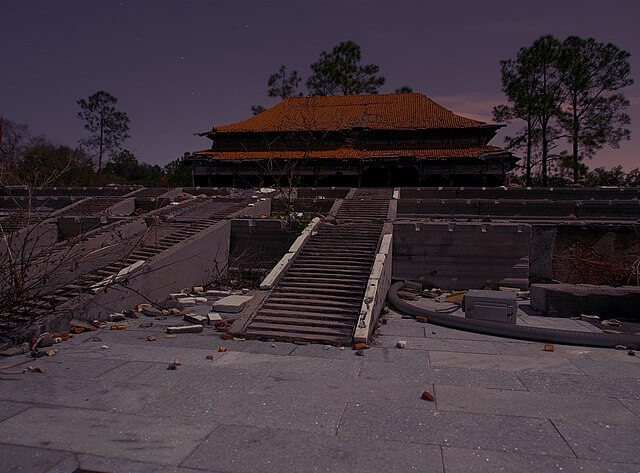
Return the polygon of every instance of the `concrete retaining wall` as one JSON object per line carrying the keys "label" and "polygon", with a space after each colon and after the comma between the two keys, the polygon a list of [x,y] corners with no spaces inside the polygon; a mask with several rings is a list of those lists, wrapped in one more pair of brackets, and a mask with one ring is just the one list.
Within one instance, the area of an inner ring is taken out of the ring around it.
{"label": "concrete retaining wall", "polygon": [[285,225],[285,221],[273,219],[233,219],[231,225],[230,256],[232,266],[267,268],[273,267],[287,251],[298,235],[298,231],[293,231]]}
{"label": "concrete retaining wall", "polygon": [[[85,294],[69,303],[65,308],[70,317],[88,320],[105,317],[112,312],[133,308],[136,304],[152,301],[159,302],[167,298],[168,294],[184,288],[203,284],[220,274],[224,274],[228,264],[231,224],[228,220],[218,223],[148,260],[138,269],[132,272],[126,281],[108,288],[95,295]],[[64,320],[59,321],[64,325]]]}
{"label": "concrete retaining wall", "polygon": [[394,226],[393,253],[393,277],[397,279],[420,280],[430,286],[452,289],[464,289],[500,286],[501,285],[528,288],[529,266],[529,251],[531,236],[531,226],[524,224],[492,223],[448,223],[396,222]]}
{"label": "concrete retaining wall", "polygon": [[578,316],[582,314],[597,315],[603,318],[629,318],[640,322],[640,287],[616,287],[589,285],[555,284],[535,284],[530,287],[531,307],[544,315],[556,317],[567,317]]}

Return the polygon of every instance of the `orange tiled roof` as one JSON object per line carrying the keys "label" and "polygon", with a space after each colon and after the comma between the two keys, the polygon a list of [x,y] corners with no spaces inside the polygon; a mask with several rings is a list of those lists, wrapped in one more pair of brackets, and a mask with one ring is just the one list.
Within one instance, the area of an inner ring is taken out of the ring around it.
{"label": "orange tiled roof", "polygon": [[506,152],[501,148],[487,145],[485,146],[458,146],[387,149],[375,149],[371,150],[349,147],[341,147],[322,150],[315,149],[307,151],[299,150],[276,150],[270,151],[266,150],[252,151],[221,151],[209,149],[196,152],[193,155],[221,160],[277,159],[313,158],[336,159],[359,159],[393,157],[411,157],[427,159],[470,157],[476,157],[486,154]]}
{"label": "orange tiled roof", "polygon": [[360,127],[372,129],[428,129],[478,127],[486,123],[459,116],[420,93],[338,96],[320,96],[288,98],[266,111],[240,122],[214,127],[212,131],[225,132],[243,132],[328,131],[334,131]]}

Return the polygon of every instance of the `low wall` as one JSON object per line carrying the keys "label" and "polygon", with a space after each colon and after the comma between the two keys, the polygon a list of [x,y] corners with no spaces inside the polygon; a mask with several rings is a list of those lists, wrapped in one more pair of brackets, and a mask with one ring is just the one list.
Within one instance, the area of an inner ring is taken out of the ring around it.
{"label": "low wall", "polygon": [[390,222],[384,225],[382,237],[368,281],[358,321],[353,334],[353,342],[358,342],[367,343],[375,328],[385,303],[387,294],[391,285],[393,261],[393,226]]}
{"label": "low wall", "polygon": [[327,198],[345,198],[352,188],[348,187],[319,187],[315,188],[299,187],[297,190],[297,198],[312,198],[321,196]]}
{"label": "low wall", "polygon": [[528,288],[529,268],[529,252],[531,236],[531,226],[524,224],[498,223],[466,223],[396,222],[394,226],[393,253],[393,278],[398,279],[419,280],[428,285],[449,289],[464,289],[502,286]]}
{"label": "low wall", "polygon": [[636,200],[601,200],[579,201],[569,200],[531,199],[521,200],[504,198],[500,199],[435,199],[431,198],[417,199],[405,199],[398,200],[398,216],[408,218],[439,216],[453,217],[458,216],[486,216],[500,218],[543,219],[547,218],[573,220],[631,220],[636,221],[640,219],[640,203]]}
{"label": "low wall", "polygon": [[523,199],[578,200],[617,200],[640,199],[640,188],[529,188],[517,188],[513,189],[490,187],[422,187],[418,188],[412,187],[404,187],[399,190],[401,199],[409,198],[460,199]]}

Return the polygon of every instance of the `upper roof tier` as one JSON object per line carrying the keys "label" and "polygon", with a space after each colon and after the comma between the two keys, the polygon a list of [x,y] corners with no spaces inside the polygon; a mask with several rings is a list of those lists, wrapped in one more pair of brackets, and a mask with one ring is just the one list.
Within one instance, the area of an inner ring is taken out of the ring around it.
{"label": "upper roof tier", "polygon": [[420,93],[395,93],[390,94],[335,96],[292,97],[284,100],[268,110],[245,120],[231,124],[213,127],[212,131],[225,133],[242,132],[283,132],[316,131],[335,131],[356,128],[366,128],[376,130],[411,130],[487,127],[486,123],[457,115]]}

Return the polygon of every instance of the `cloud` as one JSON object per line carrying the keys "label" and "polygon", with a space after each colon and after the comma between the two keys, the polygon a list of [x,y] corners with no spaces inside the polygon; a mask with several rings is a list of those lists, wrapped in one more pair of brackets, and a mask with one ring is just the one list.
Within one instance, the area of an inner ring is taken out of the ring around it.
{"label": "cloud", "polygon": [[460,115],[477,120],[487,122],[492,122],[492,110],[494,106],[505,103],[505,99],[500,95],[465,94],[457,95],[435,96],[433,100],[445,107]]}

